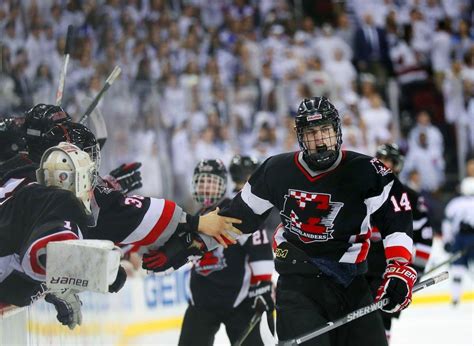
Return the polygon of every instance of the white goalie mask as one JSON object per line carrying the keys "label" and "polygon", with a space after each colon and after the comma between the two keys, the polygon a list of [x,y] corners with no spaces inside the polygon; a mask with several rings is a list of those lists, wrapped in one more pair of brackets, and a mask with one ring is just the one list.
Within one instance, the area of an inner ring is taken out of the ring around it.
{"label": "white goalie mask", "polygon": [[57,145],[46,150],[42,156],[39,169],[36,170],[37,181],[41,184],[47,186],[55,186],[73,192],[83,203],[88,214],[91,214],[91,200],[93,197],[93,191],[95,183],[96,166],[87,153],[71,143],[62,142]]}

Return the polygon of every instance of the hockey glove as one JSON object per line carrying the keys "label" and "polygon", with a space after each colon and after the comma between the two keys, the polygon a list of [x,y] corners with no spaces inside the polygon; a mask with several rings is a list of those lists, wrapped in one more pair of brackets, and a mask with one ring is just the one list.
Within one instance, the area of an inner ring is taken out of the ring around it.
{"label": "hockey glove", "polygon": [[169,269],[177,269],[187,263],[191,256],[202,256],[207,250],[206,246],[200,236],[195,233],[184,232],[179,234],[175,234],[161,247],[156,250],[151,250],[144,254],[142,260],[142,268],[148,270],[155,272],[170,272]]}
{"label": "hockey glove", "polygon": [[127,278],[127,274],[124,268],[120,265],[117,274],[117,276],[114,282],[110,285],[109,286],[109,290],[108,288],[109,293],[116,293],[122,289],[125,283]]}
{"label": "hockey glove", "polygon": [[69,327],[72,331],[76,325],[81,325],[82,321],[81,302],[78,295],[72,290],[68,289],[64,292],[47,293],[45,297],[45,301],[54,305],[57,312],[57,318],[60,323]]}
{"label": "hockey glove", "polygon": [[394,261],[387,265],[383,278],[382,283],[377,292],[376,301],[382,300],[385,298],[389,298],[389,303],[380,310],[390,313],[394,313],[403,310],[411,303],[412,293],[412,289],[417,279],[417,274],[415,270],[407,264]]}
{"label": "hockey glove", "polygon": [[141,163],[137,162],[133,162],[135,163],[123,164],[118,167],[110,172],[109,175],[103,178],[111,187],[124,193],[127,193],[134,190],[138,189],[142,187],[142,181],[141,174],[139,170]]}
{"label": "hockey glove", "polygon": [[272,295],[272,291],[273,285],[271,281],[262,281],[255,285],[252,285],[249,289],[248,298],[252,301],[252,308],[258,313],[263,314],[263,312],[267,312],[267,323],[273,336],[275,332],[275,324],[273,315],[273,311],[275,307],[274,301]]}
{"label": "hockey glove", "polygon": [[272,295],[272,281],[260,281],[257,285],[252,285],[249,289],[248,298],[253,300],[252,307],[255,310],[263,313],[264,311],[271,312],[274,310],[274,303]]}

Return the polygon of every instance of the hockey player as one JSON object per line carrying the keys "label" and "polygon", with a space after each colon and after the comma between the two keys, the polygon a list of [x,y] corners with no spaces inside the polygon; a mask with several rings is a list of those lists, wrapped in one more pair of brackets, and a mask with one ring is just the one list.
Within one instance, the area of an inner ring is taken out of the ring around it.
{"label": "hockey player", "polygon": [[[284,228],[275,235],[276,247],[275,267],[279,274],[276,296],[277,318],[277,332],[280,340],[287,340],[312,331],[341,316],[373,302],[370,289],[364,275],[367,269],[366,258],[370,243],[370,232],[372,221],[379,227],[388,263],[376,299],[389,298],[390,303],[382,309],[389,312],[395,312],[407,307],[411,301],[412,288],[416,279],[416,271],[407,264],[411,261],[412,241],[412,225],[411,206],[401,183],[379,160],[358,153],[341,150],[342,138],[340,117],[335,107],[324,97],[315,97],[301,101],[295,120],[295,128],[301,151],[281,154],[268,158],[255,172],[227,208],[222,210],[220,214],[240,218],[243,222],[237,227],[247,234],[257,229],[273,207],[278,208]],[[307,342],[307,344],[328,345],[387,345],[383,324],[379,314],[370,314]]]}
{"label": "hockey player", "polygon": [[[58,146],[48,149],[44,156],[37,173],[40,184],[34,183],[25,177],[19,178],[7,177],[0,186],[0,302],[21,306],[29,305],[34,297],[44,290],[43,282],[46,275],[46,245],[52,241],[87,238],[87,227],[91,222],[91,195],[95,166],[88,154],[67,143],[62,143]],[[45,294],[46,301],[54,304],[58,312],[58,320],[72,329],[81,322],[80,301],[76,293],[66,294],[57,292]],[[109,288],[109,292],[118,292],[125,282],[126,276],[124,269],[120,269],[115,281]]]}
{"label": "hockey player", "polygon": [[[245,331],[255,313],[267,311],[269,321],[273,322],[272,312],[274,308],[271,279],[273,268],[273,256],[266,232],[259,229],[249,237],[240,238],[238,244],[224,249],[220,247],[210,252],[205,253],[203,257],[195,261],[191,271],[190,284],[191,300],[185,314],[178,345],[213,345],[215,336],[222,322],[225,326],[230,341],[233,345]],[[221,160],[201,160],[195,168],[193,178],[193,197],[200,207],[199,214],[203,215],[217,206],[223,207],[230,201],[225,196],[227,184],[227,171]],[[240,188],[256,167],[256,161],[248,157],[240,157],[233,158],[230,169],[236,179],[236,189]],[[163,265],[156,260],[163,258],[162,254],[167,253],[170,244],[166,244],[162,249],[144,255],[144,269],[162,271]],[[257,325],[250,333],[243,344],[254,345],[264,345]],[[185,254],[183,263],[188,259]]]}
{"label": "hockey player", "polygon": [[452,264],[452,286],[451,288],[453,305],[457,305],[460,301],[462,290],[462,279],[466,272],[469,262],[474,259],[474,177],[467,177],[462,180],[460,188],[461,196],[453,198],[447,205],[445,211],[445,218],[442,225],[443,239],[445,246],[445,250],[450,253],[457,253],[461,251],[466,251],[466,253]]}
{"label": "hockey player", "polygon": [[[423,274],[430,255],[433,235],[431,224],[428,217],[427,208],[424,202],[424,198],[416,192],[408,187],[404,186],[409,202],[412,208],[413,224],[413,231],[414,253],[411,263],[419,277]],[[386,267],[384,248],[378,228],[375,223],[372,228],[371,245],[367,258],[368,266],[368,272],[366,276],[372,291],[374,298],[377,294],[377,291],[381,284]],[[387,143],[378,147],[376,153],[376,158],[378,159],[397,176],[402,171],[404,158],[398,146],[392,143]],[[381,311],[382,317],[388,342],[390,339],[391,321],[393,317],[398,318],[399,313],[392,314]]]}

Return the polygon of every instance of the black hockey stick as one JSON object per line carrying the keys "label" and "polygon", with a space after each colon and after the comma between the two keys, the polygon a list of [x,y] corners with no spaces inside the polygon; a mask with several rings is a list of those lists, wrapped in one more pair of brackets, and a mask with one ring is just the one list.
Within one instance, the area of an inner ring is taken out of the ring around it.
{"label": "black hockey stick", "polygon": [[[291,346],[298,345],[341,326],[375,311],[383,307],[389,303],[389,298],[384,299],[379,301],[358,309],[335,321],[328,322],[325,326],[296,338],[278,343],[279,346]],[[416,292],[445,280],[447,279],[449,275],[447,271],[426,280],[418,283],[414,286],[412,292]]]}
{"label": "black hockey stick", "polygon": [[257,326],[260,321],[263,314],[263,312],[257,311],[252,317],[249,323],[249,324],[241,336],[232,346],[241,346],[245,340],[250,334],[254,328],[256,326]]}
{"label": "black hockey stick", "polygon": [[421,277],[422,278],[432,273],[442,267],[448,264],[450,264],[454,262],[465,255],[466,255],[469,250],[474,247],[474,244],[471,244],[464,248],[465,249],[460,250],[455,253],[450,257],[444,261],[438,264],[429,270],[425,273],[422,274]]}
{"label": "black hockey stick", "polygon": [[67,71],[72,43],[73,39],[73,26],[69,24],[67,31],[63,60],[63,64],[62,69],[60,73],[60,77],[57,91],[56,96],[56,106],[60,106],[62,102],[63,95],[65,84],[65,79]]}
{"label": "black hockey stick", "polygon": [[86,121],[101,99],[105,93],[110,87],[118,76],[119,76],[121,72],[121,68],[119,66],[115,66],[113,70],[106,80],[105,84],[88,107],[85,112],[79,120],[78,122],[83,125],[84,125]]}

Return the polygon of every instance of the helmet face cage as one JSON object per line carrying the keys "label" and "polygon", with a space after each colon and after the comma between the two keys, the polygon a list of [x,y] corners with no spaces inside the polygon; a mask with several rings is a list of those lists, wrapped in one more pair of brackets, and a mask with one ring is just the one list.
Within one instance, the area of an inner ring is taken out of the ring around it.
{"label": "helmet face cage", "polygon": [[393,166],[393,170],[396,174],[400,173],[403,167],[404,161],[404,157],[401,152],[397,144],[391,143],[385,143],[387,144],[380,145],[377,149],[376,154],[376,158],[381,159],[390,160]]}
{"label": "helmet face cage", "polygon": [[225,179],[220,176],[214,174],[208,173],[200,173],[193,176],[193,197],[196,202],[203,207],[210,207],[218,203],[224,196],[226,191],[227,183]]}
{"label": "helmet face cage", "polygon": [[303,152],[305,160],[311,167],[317,170],[321,170],[329,168],[337,159],[342,143],[342,139],[341,122],[336,108],[324,97],[316,97],[303,100],[298,109],[298,113],[295,119],[295,126],[298,142],[300,147]]}
{"label": "helmet face cage", "polygon": [[201,160],[195,168],[192,182],[193,198],[200,206],[207,208],[216,204],[225,196],[227,185],[227,171],[221,160]]}

